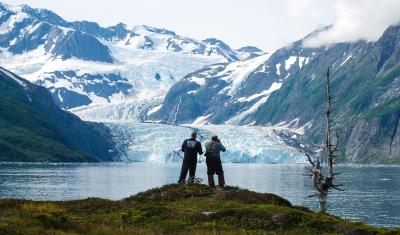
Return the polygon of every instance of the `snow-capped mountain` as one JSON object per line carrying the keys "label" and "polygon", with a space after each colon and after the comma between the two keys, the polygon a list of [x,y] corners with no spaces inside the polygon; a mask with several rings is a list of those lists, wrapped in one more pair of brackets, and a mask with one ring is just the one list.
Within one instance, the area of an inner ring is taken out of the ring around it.
{"label": "snow-capped mountain", "polygon": [[261,55],[265,54],[265,52],[256,47],[252,46],[247,46],[245,47],[239,48],[237,51],[241,52],[244,57],[244,58],[249,59],[254,58]]}
{"label": "snow-capped mountain", "polygon": [[[236,132],[229,125],[250,125],[269,126],[286,129],[278,134],[283,136],[290,146],[292,132],[304,133],[310,143],[321,143],[323,139],[324,82],[327,67],[331,67],[333,88],[338,92],[336,119],[340,121],[344,132],[341,152],[349,162],[400,162],[400,125],[399,76],[400,26],[390,26],[377,42],[341,43],[320,48],[304,48],[302,39],[271,54],[267,54],[254,47],[245,47],[234,50],[220,40],[215,39],[197,40],[180,36],[171,31],[145,26],[129,26],[122,24],[104,28],[93,22],[68,22],[50,11],[41,9],[34,9],[24,5],[16,7],[0,4],[0,64],[31,81],[48,88],[57,104],[64,109],[68,109],[86,120],[121,123],[109,125],[115,135],[134,137],[135,144],[127,143],[134,148],[140,148],[135,143],[143,143],[152,133],[167,134],[156,128],[145,126],[146,133],[142,136],[136,126],[125,125],[123,121],[149,121],[173,124],[188,124],[196,126],[204,124],[222,124],[211,128],[233,139]],[[188,129],[176,126],[169,129],[183,137]],[[303,146],[303,138],[293,134],[293,146]],[[131,151],[131,159],[142,157]],[[167,146],[162,152],[171,156]],[[205,134],[209,126],[201,126]],[[270,156],[266,151],[258,157]],[[130,131],[137,133],[136,137],[130,136]],[[245,153],[246,158],[256,155]],[[318,30],[305,38],[315,35]],[[235,149],[233,142],[230,148]],[[255,136],[247,135],[250,139]]]}
{"label": "snow-capped mountain", "polygon": [[[0,3],[0,64],[31,81],[46,87],[50,90],[57,104],[65,109],[88,106],[88,110],[78,109],[90,118],[92,113],[98,113],[98,109],[103,110],[109,104],[129,103],[138,106],[132,109],[146,109],[153,106],[155,100],[161,100],[170,87],[187,74],[210,64],[243,60],[253,57],[261,52],[256,49],[233,50],[222,41],[212,38],[204,40],[197,40],[181,36],[171,31],[147,26],[128,26],[122,23],[109,27],[103,27],[94,22],[80,21],[68,22],[49,10],[32,8],[26,5],[12,6]],[[130,116],[128,111],[133,108],[129,106],[124,117]]]}
{"label": "snow-capped mountain", "polygon": [[[240,61],[210,65],[187,75],[170,89],[160,109],[149,117],[154,121],[158,121],[177,124],[184,123],[195,123],[232,124],[241,124],[246,117],[256,112],[259,107],[266,102],[271,93],[279,89],[290,74],[295,74],[321,53],[324,49],[315,49],[303,48],[300,40],[287,47],[280,49],[271,55],[266,54],[244,61]],[[246,51],[257,51],[252,48],[245,48]]]}
{"label": "snow-capped mountain", "polygon": [[325,86],[326,69],[330,66],[332,86],[337,97],[335,104],[335,118],[343,131],[341,154],[350,162],[398,162],[400,158],[399,144],[399,116],[400,111],[399,74],[400,26],[390,26],[377,42],[340,43],[321,48],[303,48],[303,39],[277,51],[271,55],[263,55],[250,60],[211,65],[189,74],[170,89],[160,109],[149,117],[154,121],[178,124],[190,123],[199,124],[203,123],[222,124],[257,125],[272,125],[276,128],[285,127],[296,129],[304,129],[310,143],[323,143]]}

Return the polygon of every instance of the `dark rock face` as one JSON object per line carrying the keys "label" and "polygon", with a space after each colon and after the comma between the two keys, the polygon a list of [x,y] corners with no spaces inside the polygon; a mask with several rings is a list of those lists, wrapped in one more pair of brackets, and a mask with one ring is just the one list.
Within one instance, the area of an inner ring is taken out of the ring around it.
{"label": "dark rock face", "polygon": [[114,62],[110,54],[108,47],[102,44],[94,37],[89,34],[76,31],[72,31],[67,33],[67,35],[61,39],[52,52],[56,56],[60,55],[64,60],[74,57],[85,60],[97,61],[109,63]]}
{"label": "dark rock face", "polygon": [[[83,87],[83,91],[88,94],[93,94],[106,100],[114,94],[128,95],[133,87],[126,78],[122,78],[120,74],[93,74],[85,73],[81,75],[72,70],[67,71],[56,71],[50,74],[42,80],[40,80],[35,84],[41,85],[45,85],[50,91],[57,104],[64,109],[69,109],[92,103],[92,100],[87,95],[83,95],[73,91],[73,87]],[[60,78],[71,83],[72,88],[62,87],[56,87],[54,86]]]}
{"label": "dark rock face", "polygon": [[86,96],[70,90],[62,87],[60,88],[51,88],[49,89],[53,98],[53,99],[58,106],[64,109],[69,109],[86,105],[88,105],[93,102]]}
{"label": "dark rock face", "polygon": [[46,22],[53,25],[57,25],[68,28],[72,28],[77,31],[84,32],[90,34],[94,36],[108,39],[117,38],[122,38],[127,35],[127,31],[124,25],[120,23],[120,24],[106,28],[102,27],[95,22],[83,21],[78,21],[70,22],[66,21],[59,16],[53,12],[45,9],[36,9],[32,8],[25,4],[22,11],[26,13],[39,21]]}
{"label": "dark rock face", "polygon": [[159,81],[161,81],[161,75],[158,73],[155,74],[155,79]]}
{"label": "dark rock face", "polygon": [[39,20],[42,21],[46,21],[50,23],[50,24],[54,24],[63,25],[67,24],[67,22],[59,16],[51,11],[44,9],[36,9],[32,8],[27,5],[24,5],[22,9],[22,11],[28,14],[33,16]]}
{"label": "dark rock face", "polygon": [[227,85],[226,82],[217,78],[213,79],[208,79],[206,84],[203,87],[189,79],[194,76],[198,75],[204,72],[210,74],[216,75],[218,71],[222,71],[225,67],[223,64],[218,66],[208,67],[194,73],[188,75],[170,89],[165,99],[162,108],[151,118],[160,119],[164,122],[171,123],[183,123],[195,120],[197,117],[202,116],[209,111],[210,104],[217,102],[223,105],[223,101],[215,95]]}
{"label": "dark rock face", "polygon": [[222,47],[220,48],[227,50],[231,48],[226,44],[220,40],[219,40],[215,38],[210,38],[208,39],[203,40],[203,42],[208,43],[206,44]]}
{"label": "dark rock face", "polygon": [[147,26],[143,26],[145,29],[151,32],[162,34],[174,36],[177,36],[175,32],[165,29],[163,29]]}
{"label": "dark rock face", "polygon": [[240,48],[239,47],[238,51],[245,52],[263,52],[262,50],[256,47],[252,46],[248,46]]}
{"label": "dark rock face", "polygon": [[399,128],[400,113],[400,109],[394,113],[377,119],[367,120],[364,119],[358,120],[352,128],[344,149],[346,154],[349,158],[348,160],[352,162],[375,163],[391,163],[398,162],[399,158],[400,132]]}
{"label": "dark rock face", "polygon": [[202,41],[208,44],[216,47],[214,48],[210,51],[207,53],[211,54],[211,52],[215,52],[212,50],[215,50],[216,53],[222,55],[225,53],[226,53],[229,59],[229,61],[238,61],[239,59],[238,57],[229,46],[220,40],[213,38],[209,38]]}
{"label": "dark rock face", "polygon": [[21,54],[26,51],[32,50],[45,43],[46,41],[46,36],[49,31],[50,31],[51,27],[49,24],[45,23],[38,22],[33,26],[37,29],[32,32],[29,31],[25,33],[22,37],[18,37],[14,45],[10,45],[9,50],[9,51],[14,53],[17,54]]}
{"label": "dark rock face", "polygon": [[[100,35],[106,37],[112,37],[111,32],[104,30],[95,23],[87,22],[76,22],[70,23],[65,21],[55,14],[49,11],[40,9],[33,9],[27,6],[22,7],[21,13],[17,13],[7,10],[3,5],[1,9],[3,14],[0,19],[0,23],[4,23],[14,17],[22,17],[16,14],[27,14],[20,20],[15,22],[12,28],[6,33],[0,35],[0,46],[7,48],[11,52],[15,54],[20,54],[37,48],[42,45],[51,53],[56,56],[60,56],[64,59],[68,59],[74,57],[85,60],[89,60],[110,63],[114,62],[113,61],[108,47],[99,42],[93,35]],[[71,27],[75,29],[68,32],[63,31],[60,27]]]}
{"label": "dark rock face", "polygon": [[145,36],[144,37],[144,43],[141,47],[141,49],[152,49],[153,47],[153,41],[149,38],[151,37]]}
{"label": "dark rock face", "polygon": [[251,59],[259,56],[265,53],[260,49],[256,47],[252,46],[248,46],[240,48],[236,51],[247,53],[250,55],[246,58],[248,59]]}

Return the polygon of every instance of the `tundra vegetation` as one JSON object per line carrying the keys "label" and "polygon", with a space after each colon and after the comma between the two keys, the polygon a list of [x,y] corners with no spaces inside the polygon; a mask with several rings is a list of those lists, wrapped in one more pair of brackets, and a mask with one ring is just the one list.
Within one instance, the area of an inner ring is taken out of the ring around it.
{"label": "tundra vegetation", "polygon": [[258,193],[234,187],[227,186],[223,190],[211,188],[202,184],[186,185],[171,184],[158,188],[152,189],[118,201],[114,201],[97,198],[90,198],[82,200],[64,201],[0,200],[0,234],[154,234],[400,234],[400,229],[376,228],[360,222],[351,222],[325,213],[315,212],[303,207],[294,206],[288,201],[276,195]]}

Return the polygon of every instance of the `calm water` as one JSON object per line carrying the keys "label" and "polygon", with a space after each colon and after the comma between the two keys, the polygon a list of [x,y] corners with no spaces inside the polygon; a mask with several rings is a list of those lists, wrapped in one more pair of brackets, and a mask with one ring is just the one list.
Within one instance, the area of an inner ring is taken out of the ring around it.
{"label": "calm water", "polygon": [[[111,199],[120,199],[145,190],[168,183],[176,182],[179,174],[180,164],[174,163],[128,163],[82,164],[30,164],[0,163],[0,198],[19,198],[39,200],[56,200],[79,199],[90,197],[99,197]],[[396,227],[400,227],[400,166],[369,166],[347,165],[338,167],[343,174],[338,177],[338,181],[346,186],[344,192],[333,191],[329,199],[329,212],[349,219],[360,220],[374,225]],[[316,198],[308,198],[313,193],[310,184],[310,178],[304,175],[305,171],[303,166],[299,165],[238,164],[225,164],[226,180],[228,185],[235,185],[255,191],[275,193],[286,198],[296,205],[303,205],[313,209],[317,207]],[[201,163],[198,167],[198,177],[206,179],[206,173],[205,164]]]}

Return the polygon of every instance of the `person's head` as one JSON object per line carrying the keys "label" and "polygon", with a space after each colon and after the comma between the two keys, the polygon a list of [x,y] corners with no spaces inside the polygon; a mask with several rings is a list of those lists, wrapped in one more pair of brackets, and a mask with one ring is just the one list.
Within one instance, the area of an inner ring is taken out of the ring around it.
{"label": "person's head", "polygon": [[194,139],[198,138],[197,137],[197,133],[196,132],[192,132],[191,134],[191,138]]}
{"label": "person's head", "polygon": [[218,136],[215,135],[211,137],[211,140],[215,142],[218,142],[219,140]]}

